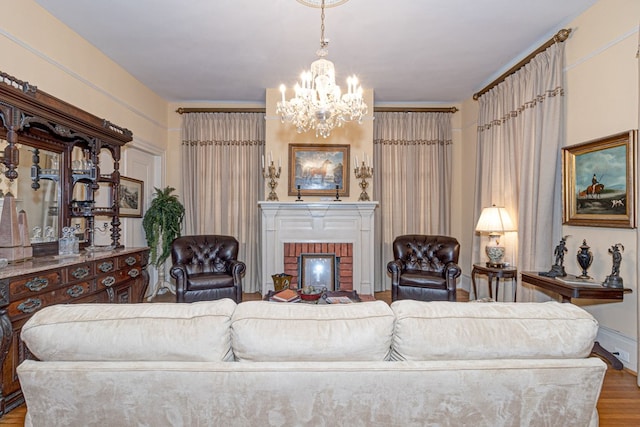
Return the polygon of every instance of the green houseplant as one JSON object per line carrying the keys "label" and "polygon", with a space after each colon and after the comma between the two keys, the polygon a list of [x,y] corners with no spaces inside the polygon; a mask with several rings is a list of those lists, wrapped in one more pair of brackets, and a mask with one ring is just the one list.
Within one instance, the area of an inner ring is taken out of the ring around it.
{"label": "green houseplant", "polygon": [[171,187],[160,189],[154,187],[155,191],[150,207],[145,213],[143,219],[143,227],[148,245],[150,248],[150,263],[157,267],[161,266],[166,260],[170,254],[171,246],[172,241],[181,235],[181,227],[185,212],[184,207],[176,195],[171,194],[175,189]]}
{"label": "green houseplant", "polygon": [[155,192],[149,208],[145,213],[143,219],[143,228],[146,236],[147,244],[150,248],[150,263],[155,266],[158,272],[158,281],[149,299],[153,298],[161,288],[165,288],[172,289],[172,285],[164,280],[165,276],[164,263],[170,254],[172,241],[181,235],[181,227],[185,212],[184,207],[176,195],[171,194],[175,189],[171,187],[167,187],[160,189],[154,187]]}

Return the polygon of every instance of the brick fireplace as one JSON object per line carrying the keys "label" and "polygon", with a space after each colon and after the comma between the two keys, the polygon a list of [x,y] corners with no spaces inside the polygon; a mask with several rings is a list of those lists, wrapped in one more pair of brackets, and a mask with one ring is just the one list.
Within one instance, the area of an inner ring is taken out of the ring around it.
{"label": "brick fireplace", "polygon": [[374,224],[373,215],[378,202],[320,202],[316,203],[300,202],[278,202],[260,201],[259,205],[261,210],[261,267],[261,287],[263,296],[274,287],[271,275],[284,272],[297,277],[298,273],[298,256],[302,253],[334,253],[340,257],[340,288],[358,291],[360,295],[373,295],[374,283]]}
{"label": "brick fireplace", "polygon": [[292,285],[298,284],[299,280],[298,276],[299,270],[299,258],[301,254],[334,254],[339,260],[339,276],[338,285],[340,290],[353,290],[353,243],[284,243],[284,272],[289,275],[293,276],[292,281]]}

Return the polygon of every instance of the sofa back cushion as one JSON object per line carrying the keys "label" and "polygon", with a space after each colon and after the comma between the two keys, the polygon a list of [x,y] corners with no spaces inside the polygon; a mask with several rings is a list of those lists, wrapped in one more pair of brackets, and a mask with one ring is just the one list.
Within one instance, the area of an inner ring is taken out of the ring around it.
{"label": "sofa back cushion", "polygon": [[236,303],[229,299],[191,303],[119,304],[77,304],[49,306],[34,314],[23,326],[21,336],[31,352],[39,359],[45,361],[214,361],[233,360],[230,342],[230,322]]}
{"label": "sofa back cushion", "polygon": [[377,301],[349,304],[323,304],[313,305],[301,303],[284,303],[261,301],[252,301],[239,304],[232,317],[232,347],[237,361],[364,361],[385,360],[389,354],[393,330],[394,316],[389,306],[381,301]]}
{"label": "sofa back cushion", "polygon": [[424,302],[408,300],[395,301],[391,306],[396,318],[391,360],[496,359],[584,358],[590,354],[598,328],[597,320],[584,310],[572,304],[555,302],[537,303],[480,303]]}

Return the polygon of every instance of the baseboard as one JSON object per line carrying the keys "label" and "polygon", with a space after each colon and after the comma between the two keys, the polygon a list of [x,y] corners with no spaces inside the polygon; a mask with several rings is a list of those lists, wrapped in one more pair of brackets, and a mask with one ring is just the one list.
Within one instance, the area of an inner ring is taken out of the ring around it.
{"label": "baseboard", "polygon": [[[638,344],[636,340],[626,336],[612,329],[600,325],[596,339],[600,344],[603,347],[611,353],[619,352],[623,355],[618,357],[623,364],[625,369],[634,373],[637,374],[638,358]],[[629,360],[627,361],[623,359],[625,355],[624,353],[628,354]]]}

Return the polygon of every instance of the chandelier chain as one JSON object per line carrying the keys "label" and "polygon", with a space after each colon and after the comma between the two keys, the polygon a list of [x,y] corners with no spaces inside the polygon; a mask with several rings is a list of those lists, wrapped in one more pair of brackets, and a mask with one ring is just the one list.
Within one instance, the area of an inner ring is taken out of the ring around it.
{"label": "chandelier chain", "polygon": [[325,31],[325,22],[324,24],[325,16],[325,0],[322,0],[321,5],[321,31],[320,44],[321,48],[326,48],[327,44],[328,44],[326,40],[324,35]]}

